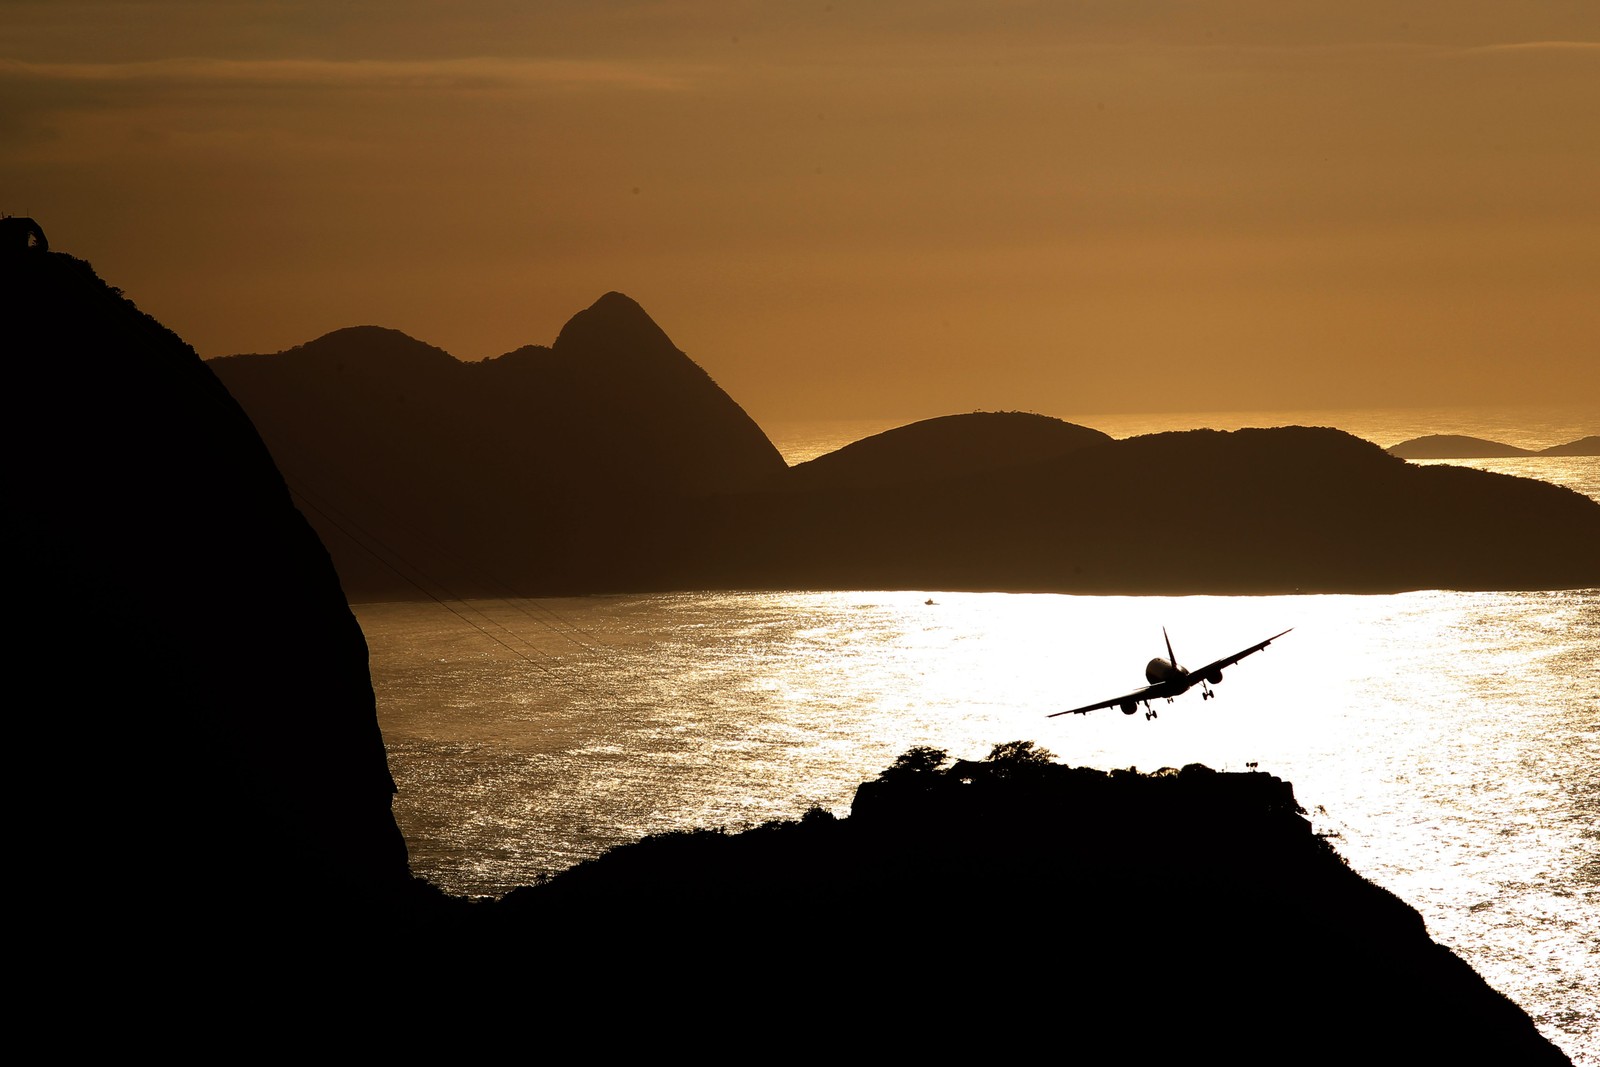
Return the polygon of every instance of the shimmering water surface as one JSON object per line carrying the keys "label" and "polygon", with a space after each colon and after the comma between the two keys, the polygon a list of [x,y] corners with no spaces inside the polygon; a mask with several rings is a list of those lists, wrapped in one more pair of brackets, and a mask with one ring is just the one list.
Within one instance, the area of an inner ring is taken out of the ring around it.
{"label": "shimmering water surface", "polygon": [[[1600,940],[1600,590],[1520,593],[1419,592],[1388,596],[1118,597],[946,592],[714,593],[358,607],[370,643],[382,725],[400,790],[395,807],[417,872],[455,893],[496,894],[653,831],[702,826],[735,828],[800,815],[814,804],[844,815],[856,787],[914,744],[937,745],[957,757],[980,758],[999,742],[1033,739],[1072,765],[1150,770],[1196,762],[1231,771],[1258,766],[1294,783],[1299,800],[1354,868],[1419,909],[1431,933],[1517,1002],[1579,1062],[1598,1063]],[[1051,719],[1046,714],[1141,686],[1144,662],[1163,651],[1164,625],[1180,661],[1193,667],[1293,626],[1293,632],[1227,672],[1214,701],[1187,694],[1152,721],[1111,711]]]}

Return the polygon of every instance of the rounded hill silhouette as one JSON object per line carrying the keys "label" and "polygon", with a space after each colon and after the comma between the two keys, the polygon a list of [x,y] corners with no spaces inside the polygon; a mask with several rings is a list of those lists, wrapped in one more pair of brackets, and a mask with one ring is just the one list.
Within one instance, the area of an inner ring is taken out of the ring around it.
{"label": "rounded hill silhouette", "polygon": [[791,488],[880,488],[969,476],[975,473],[1055,458],[1082,448],[1111,442],[1112,438],[1105,433],[1041,415],[1019,412],[977,412],[934,418],[887,430],[795,467],[791,476]]}
{"label": "rounded hill silhouette", "polygon": [[1411,439],[1391,447],[1387,450],[1394,455],[1409,459],[1454,458],[1480,458],[1524,456],[1536,454],[1530,450],[1470,436],[1458,435],[1430,435]]}
{"label": "rounded hill silhouette", "polygon": [[1389,447],[1388,451],[1394,455],[1409,459],[1510,458],[1526,456],[1600,456],[1600,436],[1592,435],[1570,442],[1539,450],[1531,450],[1485,439],[1462,435],[1429,435],[1411,439]]}

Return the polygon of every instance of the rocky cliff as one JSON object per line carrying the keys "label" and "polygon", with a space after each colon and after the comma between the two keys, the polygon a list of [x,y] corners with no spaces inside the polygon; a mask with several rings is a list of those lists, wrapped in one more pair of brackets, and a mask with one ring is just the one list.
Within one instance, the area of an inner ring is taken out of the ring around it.
{"label": "rocky cliff", "polygon": [[188,345],[101,281],[87,263],[60,253],[31,251],[2,258],[12,411],[7,423],[8,566],[17,584],[10,679],[13,756],[23,783],[13,866],[50,914],[68,913],[80,934],[148,937],[170,948],[322,923],[364,921],[411,884],[405,845],[389,809],[394,787],[376,717],[364,639],[326,551],[290,498],[271,457],[242,410]]}

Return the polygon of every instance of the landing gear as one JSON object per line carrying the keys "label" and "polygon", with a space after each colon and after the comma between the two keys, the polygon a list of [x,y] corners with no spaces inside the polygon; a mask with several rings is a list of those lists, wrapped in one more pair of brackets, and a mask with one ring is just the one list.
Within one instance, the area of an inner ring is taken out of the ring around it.
{"label": "landing gear", "polygon": [[1202,682],[1202,699],[1207,700],[1212,699],[1215,695],[1215,694],[1206,683]]}

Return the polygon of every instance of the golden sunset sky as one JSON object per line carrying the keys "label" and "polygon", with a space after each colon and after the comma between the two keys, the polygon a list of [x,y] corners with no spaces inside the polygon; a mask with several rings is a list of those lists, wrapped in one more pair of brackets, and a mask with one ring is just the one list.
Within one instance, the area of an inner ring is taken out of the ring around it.
{"label": "golden sunset sky", "polygon": [[1020,409],[1046,413],[1574,402],[1600,396],[1600,2],[1474,0],[953,2],[582,2],[367,0],[3,0],[0,24],[0,212],[37,218],[55,249],[78,255],[207,356],[286,348],[348,324],[389,325],[469,360],[552,339],[566,319],[610,289],[629,294],[758,421]]}

